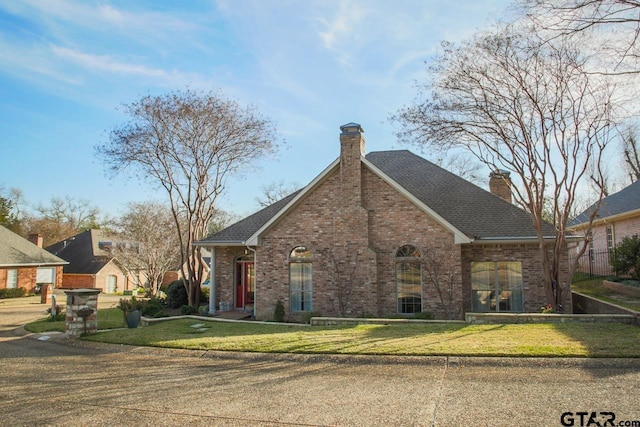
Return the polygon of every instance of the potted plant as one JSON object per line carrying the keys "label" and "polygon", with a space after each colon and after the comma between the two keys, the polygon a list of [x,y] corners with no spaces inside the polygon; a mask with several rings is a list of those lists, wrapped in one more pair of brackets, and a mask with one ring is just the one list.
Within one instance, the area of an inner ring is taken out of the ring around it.
{"label": "potted plant", "polygon": [[125,319],[126,324],[128,328],[137,328],[139,324],[141,316],[141,302],[132,297],[131,299],[123,298],[119,300],[118,307],[123,312]]}

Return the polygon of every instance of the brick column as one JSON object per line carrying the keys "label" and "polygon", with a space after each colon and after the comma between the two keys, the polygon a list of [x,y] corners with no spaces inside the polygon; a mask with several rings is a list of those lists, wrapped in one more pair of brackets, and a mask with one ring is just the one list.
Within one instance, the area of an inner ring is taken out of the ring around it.
{"label": "brick column", "polygon": [[[73,338],[81,336],[85,333],[85,320],[86,322],[86,331],[88,334],[97,332],[97,308],[98,294],[102,291],[99,289],[72,289],[64,291],[67,296],[66,307],[66,335]],[[92,313],[84,317],[80,315],[87,309],[91,309]]]}

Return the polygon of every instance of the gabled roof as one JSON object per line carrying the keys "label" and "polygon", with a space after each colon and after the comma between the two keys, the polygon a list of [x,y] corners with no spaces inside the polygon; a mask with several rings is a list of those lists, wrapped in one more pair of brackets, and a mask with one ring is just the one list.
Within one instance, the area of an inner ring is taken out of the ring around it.
{"label": "gabled roof", "polygon": [[64,260],[39,247],[28,240],[0,225],[0,267],[7,267],[44,266],[57,266],[67,264]]}
{"label": "gabled roof", "polygon": [[68,261],[70,263],[63,268],[64,273],[71,274],[96,274],[106,265],[110,262],[113,258],[108,248],[116,243],[111,235],[102,230],[88,230],[47,247],[46,250]]}
{"label": "gabled roof", "polygon": [[[532,240],[536,238],[536,233],[529,215],[521,209],[423,158],[414,154],[407,150],[371,152],[362,161],[365,166],[403,194],[420,208],[433,217],[454,234],[456,243],[469,243],[477,240],[496,241]],[[260,234],[301,199],[338,166],[337,159],[306,187],[266,208],[197,243],[203,246],[234,245],[257,245]],[[544,236],[553,236],[555,232],[552,224],[545,224]]]}
{"label": "gabled roof", "polygon": [[[608,196],[602,199],[600,208],[596,216],[595,220],[609,218],[627,214],[631,214],[636,211],[640,216],[640,181],[637,181],[618,192]],[[569,226],[574,227],[588,222],[591,214],[597,207],[597,203],[596,202],[570,222]]]}

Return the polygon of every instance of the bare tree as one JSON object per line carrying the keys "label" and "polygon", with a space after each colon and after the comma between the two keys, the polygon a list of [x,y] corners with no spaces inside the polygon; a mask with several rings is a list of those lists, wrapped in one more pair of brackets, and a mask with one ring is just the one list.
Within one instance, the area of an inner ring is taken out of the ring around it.
{"label": "bare tree", "polygon": [[76,199],[68,195],[62,198],[60,197],[53,197],[50,201],[48,205],[41,203],[36,206],[35,209],[43,219],[65,224],[75,230],[84,230],[94,228],[100,228],[100,209],[92,204],[86,199]]}
{"label": "bare tree", "polygon": [[460,275],[458,259],[453,251],[436,250],[433,249],[422,252],[422,268],[424,280],[436,289],[441,306],[444,312],[445,318],[451,320],[459,318],[461,314],[461,307],[455,308],[456,304],[455,300],[459,293],[458,290],[461,284],[459,282]]}
{"label": "bare tree", "polygon": [[335,248],[326,252],[327,258],[331,261],[332,265],[330,272],[333,277],[335,285],[335,291],[332,295],[337,299],[339,315],[346,318],[351,305],[351,297],[355,287],[354,282],[358,268],[362,264],[359,261],[360,255],[357,250],[351,251],[339,250]]}
{"label": "bare tree", "polygon": [[600,64],[605,65],[604,72],[613,74],[638,73],[638,61],[640,57],[640,1],[636,0],[520,0],[517,5],[529,16],[538,27],[545,30],[550,38],[559,37],[579,37],[583,42],[587,41],[590,52],[597,57]]}
{"label": "bare tree", "polygon": [[280,181],[267,185],[261,186],[262,195],[256,198],[256,200],[261,207],[265,207],[269,206],[278,201],[291,194],[301,187],[296,183],[289,184],[285,184],[284,181]]}
{"label": "bare tree", "polygon": [[640,180],[640,144],[637,137],[637,128],[629,128],[622,134],[623,156],[625,162],[625,166],[631,182],[634,182]]}
{"label": "bare tree", "polygon": [[483,165],[472,156],[467,155],[460,153],[453,153],[437,160],[437,164],[443,168],[455,174],[468,181],[480,186],[484,185],[486,180],[481,174],[481,170],[483,169]]}
{"label": "bare tree", "polygon": [[205,237],[211,220],[214,214],[217,197],[224,189],[229,175],[252,167],[253,162],[274,150],[275,129],[270,121],[259,116],[253,107],[243,107],[234,101],[227,100],[218,92],[199,93],[188,90],[157,96],[145,96],[125,107],[131,121],[112,129],[108,141],[97,147],[97,151],[113,172],[119,172],[129,167],[165,190],[169,197],[177,234],[180,240],[182,275],[191,306],[199,301],[200,287],[204,271],[201,259],[201,249],[192,244]]}
{"label": "bare tree", "polygon": [[175,231],[175,224],[171,210],[167,205],[157,202],[146,201],[148,202],[131,203],[119,223],[121,230],[119,234],[120,241],[113,252],[114,256],[131,272],[137,275],[141,273],[146,277],[146,287],[152,295],[156,295],[162,282],[163,274],[178,265],[180,257],[180,242]]}
{"label": "bare tree", "polygon": [[[459,47],[445,44],[445,51],[435,67],[431,69],[432,78],[421,89],[422,97],[414,105],[401,110],[393,117],[405,126],[398,134],[401,139],[436,149],[462,148],[468,150],[492,170],[509,170],[514,178],[514,199],[529,212],[536,231],[544,275],[545,292],[548,303],[559,304],[562,300],[562,288],[555,292],[555,286],[565,283],[560,277],[560,263],[566,253],[567,224],[571,217],[573,204],[580,185],[587,178],[603,183],[604,178],[600,166],[604,150],[611,140],[610,131],[613,124],[612,89],[604,76],[593,76],[583,71],[584,60],[575,46],[563,39],[557,39],[552,43],[542,43],[530,29],[517,29],[512,26],[502,26],[476,36]],[[545,235],[545,204],[550,211],[556,232],[552,242],[548,242]],[[590,164],[593,172],[588,176]]]}

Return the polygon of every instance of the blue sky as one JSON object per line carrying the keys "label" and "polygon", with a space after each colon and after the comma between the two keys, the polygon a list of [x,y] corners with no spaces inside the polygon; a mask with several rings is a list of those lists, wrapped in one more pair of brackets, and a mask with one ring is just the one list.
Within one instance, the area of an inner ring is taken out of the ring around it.
{"label": "blue sky", "polygon": [[416,93],[414,82],[425,77],[425,61],[436,52],[442,39],[456,42],[504,15],[508,0],[460,0],[448,2],[437,0],[293,0],[137,1],[0,0],[0,185],[6,190],[15,186],[23,191],[25,200],[33,205],[66,195],[87,200],[111,215],[119,215],[130,201],[164,198],[164,192],[131,176],[110,177],[94,152],[95,145],[106,140],[109,129],[128,120],[120,107],[148,94],[160,94],[188,88],[199,90],[221,89],[227,97],[254,106],[276,124],[280,138],[287,142],[277,157],[259,162],[259,169],[232,179],[219,202],[219,207],[243,216],[259,209],[256,200],[264,185],[277,182],[306,184],[338,156],[339,125],[354,121],[363,125],[368,151],[408,148],[397,144],[388,116],[411,101]]}

